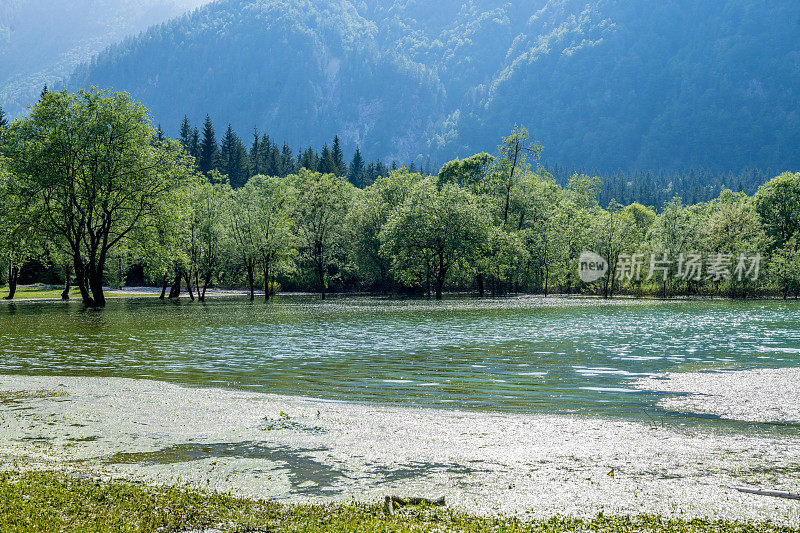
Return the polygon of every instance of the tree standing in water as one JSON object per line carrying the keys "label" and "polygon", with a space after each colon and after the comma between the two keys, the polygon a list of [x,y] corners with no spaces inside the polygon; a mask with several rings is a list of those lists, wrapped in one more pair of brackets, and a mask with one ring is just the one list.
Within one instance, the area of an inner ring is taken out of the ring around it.
{"label": "tree standing in water", "polygon": [[155,133],[144,108],[125,93],[110,94],[93,89],[70,93],[66,91],[46,93],[32,109],[28,117],[11,125],[6,132],[3,150],[9,158],[9,168],[18,180],[20,200],[30,215],[31,230],[62,246],[71,259],[77,284],[84,304],[90,307],[105,307],[103,277],[107,260],[126,239],[146,238],[148,228],[160,217],[170,217],[184,201],[183,195],[192,177],[191,162],[174,143],[154,141]]}

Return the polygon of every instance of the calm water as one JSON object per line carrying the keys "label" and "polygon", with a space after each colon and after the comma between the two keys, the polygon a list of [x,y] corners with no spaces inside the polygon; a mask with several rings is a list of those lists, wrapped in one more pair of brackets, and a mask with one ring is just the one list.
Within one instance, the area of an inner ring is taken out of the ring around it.
{"label": "calm water", "polygon": [[155,379],[196,386],[215,386],[328,399],[476,409],[634,416],[657,413],[658,394],[633,389],[634,379],[660,372],[800,366],[800,304],[789,302],[673,302],[566,300],[533,298],[481,301],[465,299],[437,302],[354,298],[326,301],[288,297],[269,304],[226,298],[202,304],[174,304],[145,299],[112,301],[103,312],[84,311],[79,303],[21,303],[0,305],[0,374],[113,376]]}

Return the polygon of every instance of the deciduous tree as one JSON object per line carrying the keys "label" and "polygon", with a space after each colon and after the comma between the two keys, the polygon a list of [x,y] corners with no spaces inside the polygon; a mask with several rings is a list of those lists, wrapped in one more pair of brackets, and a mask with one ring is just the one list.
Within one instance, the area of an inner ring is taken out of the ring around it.
{"label": "deciduous tree", "polygon": [[20,195],[28,212],[33,213],[31,230],[62,246],[72,259],[77,282],[84,304],[93,307],[104,307],[103,277],[108,258],[123,241],[162,217],[172,217],[180,192],[192,178],[191,163],[176,144],[153,142],[154,131],[144,108],[124,93],[111,94],[92,89],[75,92],[49,92],[33,107],[29,116],[9,127],[7,142],[3,143],[11,171],[18,178]]}

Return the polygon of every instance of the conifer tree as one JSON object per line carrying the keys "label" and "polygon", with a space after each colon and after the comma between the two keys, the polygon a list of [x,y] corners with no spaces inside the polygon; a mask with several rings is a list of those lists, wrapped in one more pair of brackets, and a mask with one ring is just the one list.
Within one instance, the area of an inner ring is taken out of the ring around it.
{"label": "conifer tree", "polygon": [[217,143],[216,137],[213,124],[209,115],[207,114],[203,128],[203,136],[198,160],[199,170],[203,173],[207,175],[216,168],[219,155],[219,147]]}
{"label": "conifer tree", "polygon": [[190,150],[190,154],[196,159],[198,159],[200,154],[200,148],[199,131],[197,127],[194,127],[192,131],[191,140]]}
{"label": "conifer tree", "polygon": [[246,150],[241,140],[229,124],[221,144],[219,171],[228,176],[230,184],[233,188],[238,188],[244,185],[247,180],[249,172],[247,163]]}
{"label": "conifer tree", "polygon": [[376,181],[378,178],[387,177],[389,173],[389,171],[382,161],[378,161],[375,168],[376,178],[375,177]]}
{"label": "conifer tree", "polygon": [[187,115],[185,115],[182,122],[179,135],[179,139],[182,146],[187,153],[191,153],[191,143],[192,135],[193,131],[189,120]]}
{"label": "conifer tree", "polygon": [[364,174],[364,178],[363,187],[366,187],[370,185],[375,182],[376,178],[376,173],[375,164],[371,161],[367,166]]}
{"label": "conifer tree", "polygon": [[268,135],[264,134],[261,140],[261,149],[262,171],[263,174],[269,176],[279,176],[276,152],[277,152],[273,142]]}
{"label": "conifer tree", "polygon": [[251,145],[249,156],[250,165],[251,173],[250,171],[251,176],[256,175],[263,174],[263,169],[261,153],[260,136],[257,127],[254,127],[253,136],[253,141]]}
{"label": "conifer tree", "polygon": [[364,181],[365,167],[363,158],[359,148],[357,147],[350,165],[347,178],[353,185],[360,188],[364,186]]}
{"label": "conifer tree", "polygon": [[332,151],[332,155],[334,164],[336,169],[335,173],[340,176],[345,176],[347,173],[347,166],[344,160],[344,156],[338,135],[334,137]]}
{"label": "conifer tree", "polygon": [[318,165],[319,158],[311,146],[305,150],[300,150],[300,153],[298,155],[298,161],[297,166],[298,170],[301,168],[305,168],[311,171],[315,171]]}
{"label": "conifer tree", "polygon": [[330,150],[326,143],[323,147],[319,160],[317,170],[323,174],[332,173],[337,175],[341,175],[335,161],[333,151]]}
{"label": "conifer tree", "polygon": [[280,154],[280,170],[279,174],[282,178],[295,172],[295,165],[293,156],[291,148],[286,144],[284,143],[282,150]]}

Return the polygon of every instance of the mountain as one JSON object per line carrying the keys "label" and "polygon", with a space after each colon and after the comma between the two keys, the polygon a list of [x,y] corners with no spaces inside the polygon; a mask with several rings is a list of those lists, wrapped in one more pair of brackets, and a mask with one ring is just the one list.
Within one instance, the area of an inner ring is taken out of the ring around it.
{"label": "mountain", "polygon": [[86,61],[112,43],[208,2],[208,0],[3,0],[0,4],[0,103],[11,116],[18,116],[38,96],[44,84],[52,84],[67,76],[82,62]]}
{"label": "mountain", "polygon": [[500,137],[521,122],[544,146],[546,160],[606,170],[709,168],[721,171],[749,167],[800,168],[800,3],[791,0],[539,0],[512,3],[505,0],[442,1],[402,0],[221,0],[113,46],[76,71],[69,83],[73,88],[93,84],[132,92],[173,135],[185,113],[198,123],[208,112],[220,128],[229,123],[242,133],[256,126],[293,146],[324,143],[337,132],[350,150],[359,145],[367,156],[405,161],[430,155],[439,160],[494,149]]}

